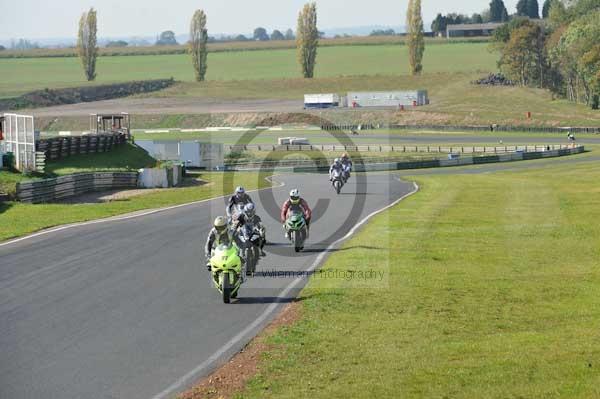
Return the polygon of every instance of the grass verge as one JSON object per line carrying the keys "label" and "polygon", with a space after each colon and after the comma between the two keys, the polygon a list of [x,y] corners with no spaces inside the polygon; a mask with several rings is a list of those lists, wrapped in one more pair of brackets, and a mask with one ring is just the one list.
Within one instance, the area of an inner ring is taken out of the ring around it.
{"label": "grass verge", "polygon": [[267,340],[271,348],[263,354],[258,373],[237,398],[394,397],[510,398],[600,397],[600,350],[596,344],[600,338],[600,273],[598,266],[600,238],[599,164],[588,164],[479,175],[418,176],[421,192],[376,218],[324,264],[323,271],[374,270],[388,273],[389,288],[360,290],[350,281],[313,280],[302,294],[302,320],[291,326],[281,328]]}
{"label": "grass verge", "polygon": [[57,176],[75,173],[105,171],[111,172],[137,170],[141,168],[156,166],[157,161],[149,155],[145,150],[130,143],[126,143],[123,145],[119,146],[108,152],[83,155],[76,155],[58,160],[48,162],[45,169],[46,174],[50,176]]}
{"label": "grass verge", "polygon": [[265,180],[267,174],[255,173],[238,173],[234,174],[212,173],[201,174],[202,179],[209,183],[201,186],[172,189],[112,202],[97,204],[38,204],[34,205],[15,202],[0,203],[0,241],[28,234],[43,229],[60,225],[110,217],[117,215],[148,209],[153,209],[222,196],[232,192],[235,186],[244,185],[248,190],[269,187],[270,183]]}

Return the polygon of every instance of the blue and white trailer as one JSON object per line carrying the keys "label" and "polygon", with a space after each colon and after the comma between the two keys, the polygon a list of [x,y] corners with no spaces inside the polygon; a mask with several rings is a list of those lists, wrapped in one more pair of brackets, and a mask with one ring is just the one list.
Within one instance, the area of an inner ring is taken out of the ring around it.
{"label": "blue and white trailer", "polygon": [[320,109],[338,107],[340,106],[340,96],[337,94],[305,94],[304,97],[304,109]]}

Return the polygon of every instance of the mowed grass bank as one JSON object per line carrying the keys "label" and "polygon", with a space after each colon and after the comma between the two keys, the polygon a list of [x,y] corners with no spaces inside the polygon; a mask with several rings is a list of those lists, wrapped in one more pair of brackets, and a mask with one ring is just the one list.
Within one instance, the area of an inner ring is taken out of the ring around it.
{"label": "mowed grass bank", "polygon": [[[406,46],[394,45],[375,46],[336,46],[319,48],[316,77],[328,77],[344,75],[408,75],[408,54]],[[0,84],[0,97],[10,97],[36,89],[81,86],[87,85],[78,58],[61,58],[0,59],[0,76],[4,76]],[[292,78],[301,76],[296,57],[296,51],[292,49],[276,50],[242,51],[209,54],[207,81],[251,80]],[[167,78],[173,77],[181,81],[194,81],[194,75],[190,57],[186,54],[175,55],[99,57],[97,67],[97,80],[91,84],[110,83],[137,80]],[[490,71],[495,70],[498,54],[489,52],[487,43],[450,43],[427,46],[424,62],[425,70],[429,72]]]}
{"label": "mowed grass bank", "polygon": [[60,225],[97,219],[148,209],[153,209],[217,197],[230,194],[236,186],[242,185],[249,190],[268,187],[272,184],[266,180],[267,174],[249,172],[232,174],[214,173],[209,172],[201,174],[200,178],[205,182],[201,185],[197,185],[198,182],[187,182],[192,186],[173,189],[159,190],[135,197],[106,203],[90,204],[26,204],[15,202],[0,203],[0,241],[20,236],[43,229]]}
{"label": "mowed grass bank", "polygon": [[600,269],[600,204],[598,184],[600,165],[589,163],[526,171],[479,175],[418,176],[421,192],[379,216],[326,262],[323,270],[340,272],[376,270],[386,274],[389,287],[361,289],[353,281],[314,279],[301,295],[301,321],[279,330],[267,340],[271,348],[261,357],[259,373],[237,398],[321,398],[342,397],[365,398],[431,397],[462,398],[588,398],[600,396],[600,329]]}

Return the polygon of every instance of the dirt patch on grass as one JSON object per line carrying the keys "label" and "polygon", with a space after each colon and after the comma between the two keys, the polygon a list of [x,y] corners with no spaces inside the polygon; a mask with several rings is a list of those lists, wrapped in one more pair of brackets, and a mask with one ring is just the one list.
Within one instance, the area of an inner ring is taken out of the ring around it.
{"label": "dirt patch on grass", "polygon": [[279,327],[293,325],[301,316],[300,302],[293,302],[285,307],[272,323],[260,334],[256,337],[239,353],[235,356],[226,364],[208,376],[201,380],[192,388],[183,394],[179,395],[178,399],[226,399],[231,398],[237,393],[244,388],[246,382],[252,378],[257,372],[261,354],[270,349],[267,338],[273,334]]}

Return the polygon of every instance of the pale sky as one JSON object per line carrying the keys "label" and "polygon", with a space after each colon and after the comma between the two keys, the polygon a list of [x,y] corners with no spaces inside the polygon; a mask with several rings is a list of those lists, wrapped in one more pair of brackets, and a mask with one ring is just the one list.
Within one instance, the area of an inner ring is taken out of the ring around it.
{"label": "pale sky", "polygon": [[[195,9],[202,8],[207,13],[209,33],[248,33],[258,26],[263,26],[268,30],[294,28],[297,14],[305,0],[99,0],[0,0],[0,40],[19,38],[35,39],[65,37],[75,37],[77,30],[77,22],[82,12],[93,6],[98,11],[98,37],[154,36],[163,30],[173,30],[177,34],[187,33],[190,19]],[[325,29],[376,25],[395,26],[404,25],[405,15],[408,0],[317,0],[318,7],[319,29]],[[423,16],[426,23],[432,21],[437,13],[458,12],[468,14],[480,12],[488,7],[490,0],[423,0]],[[517,0],[504,0],[510,14],[514,13]]]}

